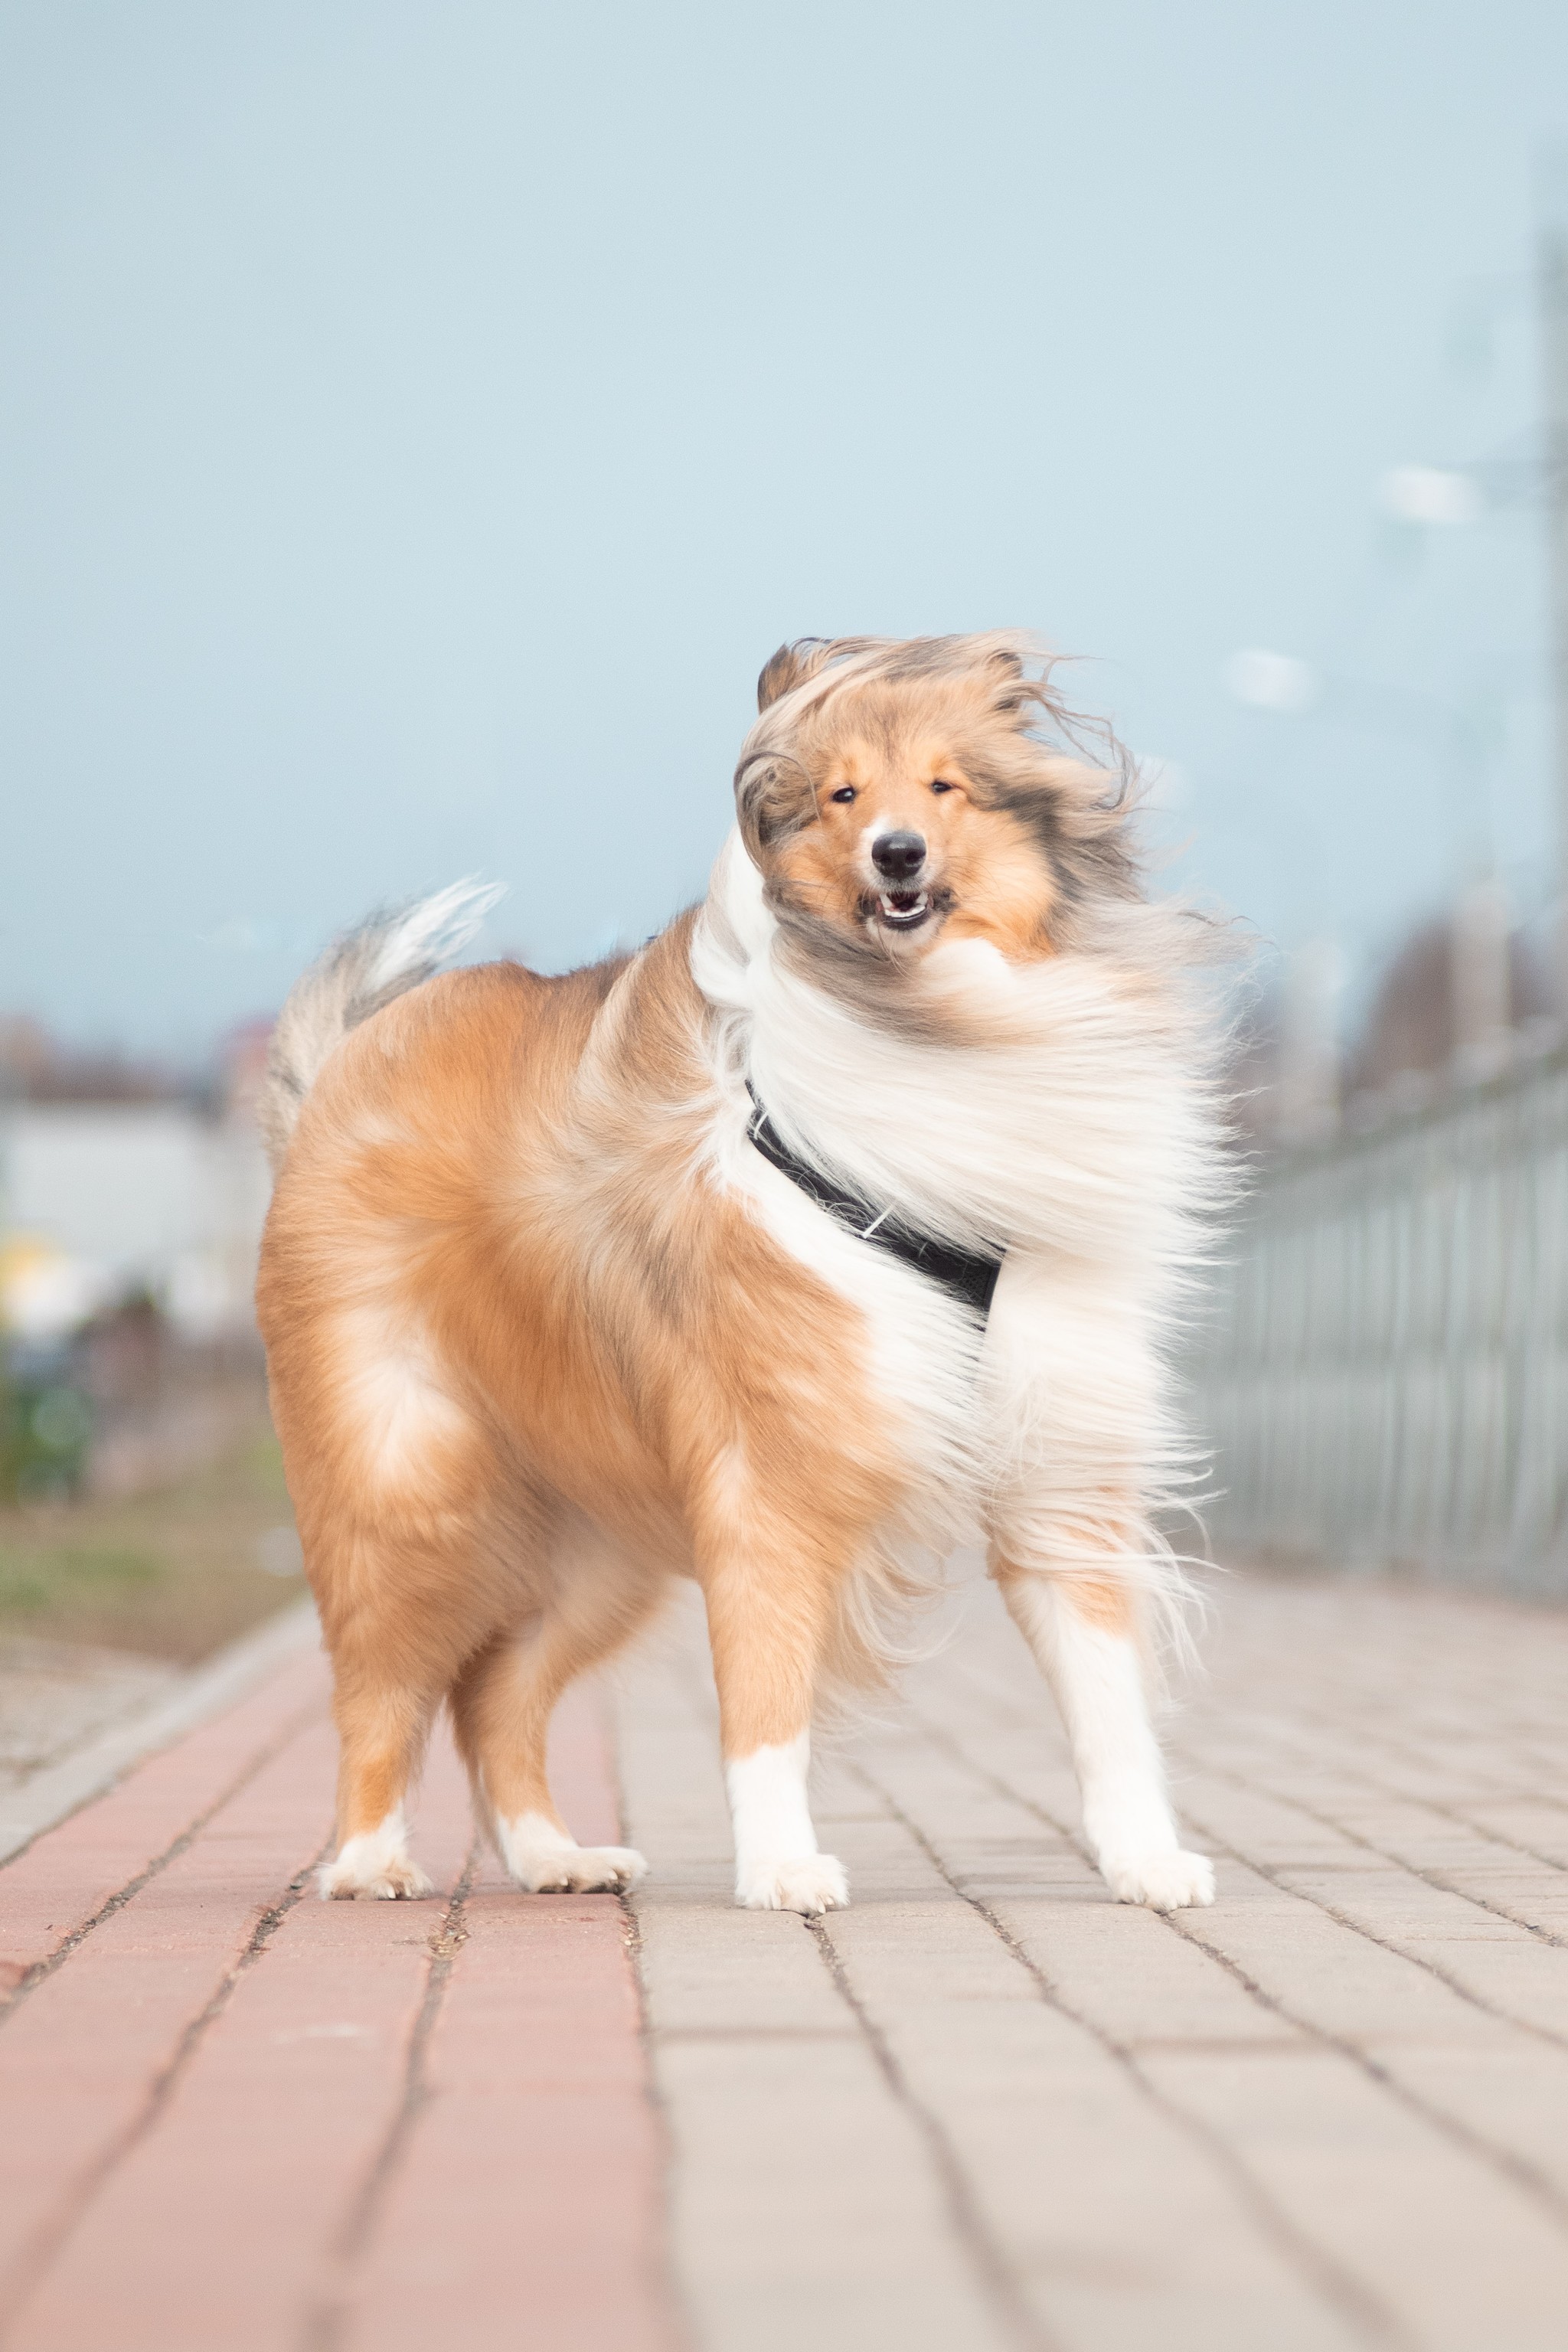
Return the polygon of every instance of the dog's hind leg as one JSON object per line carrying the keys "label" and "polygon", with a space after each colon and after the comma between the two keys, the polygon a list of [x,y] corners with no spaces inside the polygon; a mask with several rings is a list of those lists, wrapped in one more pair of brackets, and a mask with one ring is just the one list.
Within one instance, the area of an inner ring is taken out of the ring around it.
{"label": "dog's hind leg", "polygon": [[629,1888],[646,1874],[644,1858],[629,1847],[580,1847],[563,1821],[551,1796],[547,1769],[548,1732],[554,1707],[571,1680],[607,1657],[636,1632],[658,1600],[662,1581],[657,1571],[595,1547],[582,1557],[556,1560],[552,1592],[532,1632],[497,1638],[470,1662],[450,1691],[450,1704],[457,1741],[469,1771],[477,1813],[513,1879],[529,1892]]}
{"label": "dog's hind leg", "polygon": [[1054,1692],[1068,1734],[1081,1790],[1085,1833],[1102,1874],[1115,1897],[1164,1912],[1214,1900],[1214,1867],[1206,1857],[1182,1850],[1166,1789],[1163,1763],[1150,1717],[1135,1612],[1140,1596],[1113,1572],[1019,1570],[994,1556],[993,1569],[1005,1600]]}
{"label": "dog's hind leg", "polygon": [[429,1895],[431,1884],[408,1854],[405,1799],[417,1770],[440,1692],[405,1683],[360,1661],[345,1662],[341,1654],[334,1660],[336,1682],[333,1708],[341,1742],[338,1803],[338,1852],[318,1876],[322,1897],[399,1898]]}

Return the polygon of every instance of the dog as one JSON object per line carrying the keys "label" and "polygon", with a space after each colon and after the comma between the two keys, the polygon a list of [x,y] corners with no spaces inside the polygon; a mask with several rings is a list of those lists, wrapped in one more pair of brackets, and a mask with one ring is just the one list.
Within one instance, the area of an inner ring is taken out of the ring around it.
{"label": "dog", "polygon": [[907,1614],[966,1530],[984,1533],[990,1571],[1057,1696],[1080,1780],[1086,1840],[1114,1897],[1166,1910],[1213,1899],[1212,1864],[1180,1845],[1149,1706],[1161,1624],[1181,1611],[1184,1574],[1160,1528],[1193,1471],[1171,1400],[1165,1343],[1225,1181],[1201,998],[1197,918],[1150,899],[1139,877],[1131,767],[1091,759],[1033,638],[1006,632],[933,639],[801,641],[768,662],[735,776],[736,819],[705,898],[638,950],[555,978],[506,961],[433,975],[489,904],[467,885],[346,936],[296,986],[276,1027],[260,1112],[277,1174],[257,1288],[275,1420],[333,1675],[341,1751],[337,1851],[320,1878],[325,1896],[413,1897],[430,1889],[408,1851],[405,1806],[434,1716],[447,1703],[481,1824],[522,1889],[627,1888],[646,1866],[630,1849],[579,1847],[550,1799],[547,1727],[563,1689],[637,1633],[676,1577],[695,1578],[706,1602],[741,1905],[817,1914],[848,1901],[844,1867],[818,1848],[806,1797],[813,1716],[893,1670]]}

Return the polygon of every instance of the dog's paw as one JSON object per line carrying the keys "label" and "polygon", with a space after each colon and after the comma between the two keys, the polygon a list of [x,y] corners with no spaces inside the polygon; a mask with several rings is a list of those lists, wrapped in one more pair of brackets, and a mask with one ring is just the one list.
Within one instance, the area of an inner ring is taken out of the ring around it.
{"label": "dog's paw", "polygon": [[646,1876],[647,1865],[643,1856],[634,1850],[616,1847],[584,1848],[566,1847],[533,1854],[520,1853],[510,1859],[510,1873],[520,1886],[530,1892],[625,1891],[636,1886]]}
{"label": "dog's paw", "polygon": [[741,1867],[737,1873],[736,1903],[742,1907],[795,1911],[810,1916],[849,1905],[847,1877],[842,1863],[831,1855],[818,1854],[790,1859],[759,1861]]}
{"label": "dog's paw", "polygon": [[374,1839],[363,1837],[350,1840],[332,1862],[323,1866],[317,1875],[322,1899],[395,1900],[428,1897],[434,1891],[430,1879],[405,1853],[389,1853],[376,1846]]}
{"label": "dog's paw", "polygon": [[1165,1850],[1131,1856],[1102,1855],[1100,1868],[1116,1901],[1140,1904],[1160,1912],[1213,1903],[1215,1890],[1214,1865],[1207,1857],[1180,1850]]}

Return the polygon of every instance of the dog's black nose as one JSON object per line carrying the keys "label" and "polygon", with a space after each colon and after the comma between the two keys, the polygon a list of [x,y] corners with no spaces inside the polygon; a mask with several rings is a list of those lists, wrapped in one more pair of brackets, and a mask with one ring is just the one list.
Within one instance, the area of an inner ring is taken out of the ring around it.
{"label": "dog's black nose", "polygon": [[910,829],[887,833],[874,841],[871,850],[872,860],[880,874],[893,881],[906,880],[916,873],[926,860],[926,844],[922,835]]}

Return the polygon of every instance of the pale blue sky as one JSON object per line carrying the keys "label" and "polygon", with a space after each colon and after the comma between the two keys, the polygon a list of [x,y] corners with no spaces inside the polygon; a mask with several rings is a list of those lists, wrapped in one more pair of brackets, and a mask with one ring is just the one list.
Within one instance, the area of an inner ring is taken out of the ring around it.
{"label": "pale blue sky", "polygon": [[[1551,842],[1540,520],[1522,504],[1423,545],[1378,520],[1373,490],[1385,467],[1526,450],[1538,419],[1530,284],[1535,158],[1568,132],[1568,9],[1531,0],[1412,5],[0,5],[0,766],[5,799],[0,1002],[87,1038],[195,1051],[227,1021],[276,1003],[305,952],[366,906],[476,870],[511,883],[487,937],[551,968],[650,930],[699,888],[729,817],[729,779],[760,663],[788,635],[1032,625],[1089,662],[1077,689],[1184,775],[1185,874],[1283,941],[1337,926],[1362,954],[1436,895],[1486,830],[1525,898],[1542,889]],[[1278,646],[1338,673],[1439,695],[1489,742],[1486,814],[1460,805],[1430,727],[1270,719],[1227,701],[1221,667],[1240,646]]]}

